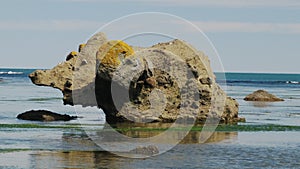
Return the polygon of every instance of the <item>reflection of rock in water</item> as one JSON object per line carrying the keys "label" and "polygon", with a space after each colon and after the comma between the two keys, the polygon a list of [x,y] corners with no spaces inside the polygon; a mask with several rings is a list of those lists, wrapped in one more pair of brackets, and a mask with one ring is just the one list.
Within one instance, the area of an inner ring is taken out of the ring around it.
{"label": "reflection of rock in water", "polygon": [[[109,152],[99,150],[91,149],[85,149],[85,146],[89,147],[93,140],[87,139],[87,136],[81,135],[82,136],[74,135],[68,135],[64,137],[64,141],[66,141],[68,145],[72,142],[77,144],[77,150],[51,151],[41,151],[35,152],[31,154],[31,165],[35,167],[32,168],[66,168],[96,168],[100,167],[109,166],[109,168],[119,168],[125,164],[128,164],[128,158],[124,158],[116,155]],[[215,132],[207,142],[219,142],[228,139],[232,139],[237,137],[237,132]],[[130,152],[129,153],[137,154],[150,155],[159,154],[158,149],[154,146],[148,146],[146,147],[138,147]],[[180,143],[183,144],[198,143],[197,141],[201,132],[192,132]],[[188,146],[189,147],[193,150],[193,146]],[[84,141],[80,141],[81,138]]]}
{"label": "reflection of rock in water", "polygon": [[[211,134],[209,139],[201,140],[201,137],[204,132],[198,131],[194,131],[172,130],[165,134],[163,130],[152,130],[154,129],[144,127],[140,130],[136,128],[131,130],[124,130],[119,133],[112,129],[104,129],[89,131],[71,131],[67,130],[63,133],[62,140],[61,144],[59,149],[69,151],[103,151],[108,150],[118,154],[140,158],[141,158],[158,154],[164,151],[163,147],[166,145],[170,146],[180,144],[197,144],[205,142],[206,143],[214,143],[236,138],[237,136],[237,132],[215,132]],[[132,142],[131,138],[142,138],[147,139],[140,143]],[[106,150],[107,146],[120,147],[116,149],[107,149]],[[156,138],[156,136],[163,134],[163,137]],[[126,128],[123,123],[122,125],[123,129],[127,129]],[[159,127],[165,127],[165,122],[164,125]],[[116,133],[118,134],[116,137]]]}
{"label": "reflection of rock in water", "polygon": [[[219,142],[228,139],[232,139],[237,137],[237,132],[213,132],[209,138],[204,142],[206,143],[210,143]],[[121,132],[125,135],[134,138],[142,138],[142,137],[146,138],[153,137],[162,133],[164,131],[139,131],[135,130],[137,131],[131,131]],[[202,143],[201,139],[200,141],[201,132],[199,131],[190,131],[184,138],[180,143],[183,144],[189,144]],[[164,140],[160,140],[160,143],[170,143],[174,144],[174,141],[181,137],[184,133],[185,135],[187,133],[184,131],[170,131],[164,138],[163,136]]]}
{"label": "reflection of rock in water", "polygon": [[263,107],[261,108],[270,106],[273,104],[270,102],[263,102],[257,101],[255,102],[251,102],[251,104],[255,107]]}
{"label": "reflection of rock in water", "polygon": [[[209,138],[209,139],[206,140],[205,143],[212,143],[224,141],[224,140],[237,138],[238,133],[236,132],[213,132]],[[184,138],[181,142],[180,140],[180,144],[193,144],[202,143],[201,139],[200,141],[201,132],[199,131],[190,131]],[[159,134],[163,132],[164,131],[150,131],[152,132],[146,131],[136,131],[132,132],[126,132],[126,135],[131,137],[131,136],[135,137],[139,135],[139,136],[143,136],[152,137]],[[169,133],[165,138],[165,140],[160,140],[162,144],[163,143],[173,143],[172,139],[173,140],[175,140],[181,135],[186,133],[182,131],[172,131],[170,135]],[[173,137],[174,139],[171,138]]]}
{"label": "reflection of rock in water", "polygon": [[62,149],[67,150],[81,150],[92,151],[98,151],[102,149],[90,138],[88,136],[84,131],[76,131],[78,132],[73,131],[71,132],[64,132],[62,136]]}
{"label": "reflection of rock in water", "polygon": [[[169,130],[170,124],[164,123],[155,123],[136,125],[138,124],[128,124],[122,123],[115,128],[116,129],[111,128],[89,132],[87,132],[90,137],[97,143],[120,143],[124,142],[125,143],[130,142],[134,138],[142,138],[146,139],[148,138],[152,140],[151,142],[159,144],[176,144],[180,142],[182,144],[209,143],[218,142],[228,139],[232,139],[237,137],[237,132],[215,132],[211,133],[198,131],[190,131],[184,128],[173,128]],[[205,136],[206,133],[209,136],[208,139],[202,140]]]}
{"label": "reflection of rock in water", "polygon": [[116,163],[116,162],[120,161],[120,157],[119,157],[108,152],[86,151],[42,151],[44,152],[39,152],[32,154],[31,164],[33,168],[96,168],[105,166],[109,166],[112,168],[120,168],[120,164]]}
{"label": "reflection of rock in water", "polygon": [[147,155],[152,156],[150,155],[158,154],[159,152],[159,150],[157,146],[153,145],[148,145],[150,146],[139,146],[136,148],[130,151],[131,153],[136,154]]}
{"label": "reflection of rock in water", "polygon": [[[214,143],[221,142],[227,140],[237,139],[238,133],[236,132],[214,132],[209,138],[209,139],[204,142],[207,143]],[[201,132],[192,132],[180,143],[184,144],[199,143],[200,141],[201,140],[193,139],[189,139],[189,138],[191,135],[194,139],[195,137],[199,139],[200,137]],[[194,141],[196,142],[193,142]]]}
{"label": "reflection of rock in water", "polygon": [[[109,166],[109,168],[119,168],[125,164],[128,164],[128,158],[123,158],[114,154],[102,150],[94,143],[92,139],[87,136],[84,131],[72,131],[66,130],[63,135],[62,140],[62,146],[60,150],[56,151],[40,151],[32,152],[30,158],[32,168],[66,168],[96,168],[100,167]],[[237,132],[214,132],[210,139],[206,141],[210,143],[223,141],[229,139],[233,139],[237,137]],[[153,155],[159,153],[157,147],[153,144],[155,146],[138,147],[127,153],[140,154]],[[184,146],[183,144],[195,144],[199,143],[200,132],[196,131],[192,131],[181,141],[181,145]],[[149,136],[158,134],[157,133],[145,131],[136,131],[140,133],[137,135],[146,135],[147,132]],[[162,140],[162,144],[166,142],[171,139],[171,134],[166,140]],[[175,137],[181,132],[177,132],[173,131],[173,137]],[[193,145],[189,145],[184,148],[189,148],[193,149]]]}

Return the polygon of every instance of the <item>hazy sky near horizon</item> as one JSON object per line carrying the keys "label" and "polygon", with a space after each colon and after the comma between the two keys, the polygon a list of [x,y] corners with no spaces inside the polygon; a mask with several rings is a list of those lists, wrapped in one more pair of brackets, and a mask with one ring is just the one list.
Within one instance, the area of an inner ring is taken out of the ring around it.
{"label": "hazy sky near horizon", "polygon": [[[144,0],[25,0],[3,1],[0,7],[0,34],[1,58],[0,67],[5,68],[9,67],[34,68],[50,68],[65,60],[65,56],[71,51],[77,50],[79,44],[83,43],[101,27],[113,20],[127,15],[139,12],[163,12],[181,17],[191,22],[200,28],[212,42],[218,52],[225,71],[230,72],[271,72],[300,73],[300,1],[296,0],[253,0],[249,1],[239,0],[220,0],[216,1],[206,0],[154,0],[150,1]],[[148,21],[146,19],[142,22],[129,24],[134,28]],[[157,26],[166,32],[171,28]],[[191,33],[188,28],[179,33]],[[217,67],[214,71],[222,71]]]}

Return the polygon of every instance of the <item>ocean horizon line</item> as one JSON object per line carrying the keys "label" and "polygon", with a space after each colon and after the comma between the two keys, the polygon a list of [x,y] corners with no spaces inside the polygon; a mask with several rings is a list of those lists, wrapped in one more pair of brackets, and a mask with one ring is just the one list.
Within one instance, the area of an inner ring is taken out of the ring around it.
{"label": "ocean horizon line", "polygon": [[[285,71],[281,72],[266,72],[250,71],[223,71],[225,72],[219,71],[214,71],[214,73],[219,74],[225,73],[234,74],[285,74],[289,75],[294,74],[300,74],[300,72],[283,72]],[[39,68],[31,67],[33,68],[27,67],[0,67],[0,69],[15,69],[32,70],[47,70],[52,68]]]}

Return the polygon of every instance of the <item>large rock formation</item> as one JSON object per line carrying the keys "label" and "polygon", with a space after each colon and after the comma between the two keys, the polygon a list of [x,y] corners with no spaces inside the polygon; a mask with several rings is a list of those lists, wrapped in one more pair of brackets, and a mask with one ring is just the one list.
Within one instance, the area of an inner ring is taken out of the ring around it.
{"label": "large rock formation", "polygon": [[248,95],[243,99],[246,101],[258,101],[269,102],[284,101],[284,99],[279,98],[274,95],[267,92],[267,91],[262,90],[258,90]]}
{"label": "large rock formation", "polygon": [[192,120],[198,123],[204,123],[206,119],[220,119],[221,122],[228,123],[236,122],[242,119],[238,117],[238,103],[233,99],[227,96],[221,88],[216,84],[215,77],[211,69],[208,57],[185,42],[180,40],[175,40],[165,43],[160,43],[149,48],[132,47],[121,41],[107,41],[104,33],[98,33],[89,40],[86,45],[81,45],[79,53],[72,52],[68,56],[66,61],[49,70],[38,70],[30,74],[29,76],[34,84],[54,87],[59,89],[63,92],[64,98],[64,104],[90,106],[97,106],[103,109],[106,115],[106,119],[109,123],[124,122],[130,121],[139,123],[148,122],[168,122]]}

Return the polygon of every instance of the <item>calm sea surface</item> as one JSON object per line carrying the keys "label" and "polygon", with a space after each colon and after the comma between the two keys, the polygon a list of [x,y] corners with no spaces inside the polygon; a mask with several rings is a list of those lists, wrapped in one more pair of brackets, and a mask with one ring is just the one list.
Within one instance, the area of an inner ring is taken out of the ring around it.
{"label": "calm sea surface", "polygon": [[[245,117],[248,122],[214,133],[208,142],[199,144],[195,136],[200,133],[196,131],[183,142],[165,153],[149,158],[126,158],[101,150],[86,134],[84,130],[80,128],[80,123],[84,126],[94,124],[100,126],[105,123],[105,117],[102,111],[96,108],[82,108],[63,105],[61,92],[55,89],[33,85],[27,75],[34,69],[0,69],[0,168],[300,168],[300,74],[263,74],[241,73],[226,73],[226,80],[220,73],[216,74],[219,83],[229,96],[236,98],[240,105],[240,116]],[[31,109],[45,109],[64,114],[79,115],[83,117],[69,122],[41,122],[23,121],[15,118],[18,114]],[[263,89],[284,99],[286,101],[266,104],[247,102],[243,101],[243,97],[259,89]]]}

